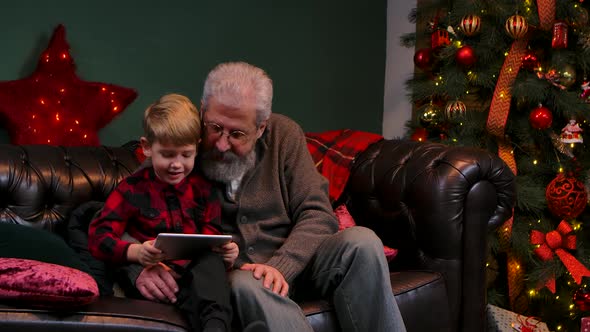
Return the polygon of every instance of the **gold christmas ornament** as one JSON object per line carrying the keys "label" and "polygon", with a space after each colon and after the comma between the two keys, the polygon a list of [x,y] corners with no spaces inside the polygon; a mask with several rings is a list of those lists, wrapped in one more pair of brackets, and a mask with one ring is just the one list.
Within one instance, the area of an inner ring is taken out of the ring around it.
{"label": "gold christmas ornament", "polygon": [[435,105],[432,102],[428,104],[419,109],[419,119],[421,126],[429,130],[435,129],[439,127],[442,123],[444,119],[444,114],[439,106]]}
{"label": "gold christmas ornament", "polygon": [[517,15],[513,15],[508,18],[505,23],[505,28],[508,34],[514,39],[518,39],[524,36],[528,30],[528,24],[526,20],[523,16]]}

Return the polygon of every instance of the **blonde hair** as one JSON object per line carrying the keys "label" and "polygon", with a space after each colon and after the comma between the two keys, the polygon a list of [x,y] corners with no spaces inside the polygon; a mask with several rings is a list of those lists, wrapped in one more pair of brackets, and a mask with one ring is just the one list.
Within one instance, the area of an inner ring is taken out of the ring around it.
{"label": "blonde hair", "polygon": [[210,97],[215,97],[222,103],[228,106],[238,106],[247,91],[253,92],[256,100],[256,117],[257,125],[269,118],[272,111],[273,85],[272,81],[265,71],[260,68],[244,62],[228,62],[226,63],[221,63],[211,70],[206,79],[204,86],[202,98],[203,107],[202,111],[206,112]]}
{"label": "blonde hair", "polygon": [[168,144],[181,145],[198,144],[201,132],[201,122],[198,110],[194,104],[185,96],[178,94],[166,94],[159,99],[154,103],[147,107],[144,113],[144,118],[143,122],[144,134],[149,144],[156,142]]}

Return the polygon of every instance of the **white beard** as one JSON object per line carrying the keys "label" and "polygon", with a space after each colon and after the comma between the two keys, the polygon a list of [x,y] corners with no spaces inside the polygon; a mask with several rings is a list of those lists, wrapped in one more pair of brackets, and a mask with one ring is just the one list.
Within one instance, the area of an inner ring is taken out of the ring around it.
{"label": "white beard", "polygon": [[[201,163],[201,168],[206,177],[213,180],[228,184],[232,181],[241,179],[245,173],[254,167],[256,159],[256,151],[254,149],[242,158],[230,151],[223,152],[213,149],[213,150],[201,153],[200,161]],[[221,160],[216,160],[219,155],[223,156]]]}

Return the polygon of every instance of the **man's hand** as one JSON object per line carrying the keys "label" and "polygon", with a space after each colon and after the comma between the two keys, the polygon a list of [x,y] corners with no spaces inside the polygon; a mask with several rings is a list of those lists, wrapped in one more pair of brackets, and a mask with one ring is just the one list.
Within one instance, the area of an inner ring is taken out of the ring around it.
{"label": "man's hand", "polygon": [[263,286],[269,290],[272,284],[272,292],[276,293],[284,297],[287,296],[289,290],[289,286],[282,273],[273,267],[267,265],[261,264],[253,264],[247,263],[242,266],[239,270],[248,270],[253,272],[254,278],[259,279],[263,278]]}
{"label": "man's hand", "polygon": [[227,268],[231,267],[234,263],[237,258],[239,253],[239,249],[238,245],[234,242],[231,242],[226,244],[212,248],[213,251],[221,255],[224,262]]}
{"label": "man's hand", "polygon": [[164,264],[158,264],[144,268],[136,280],[136,287],[142,296],[150,300],[155,301],[174,303],[176,302],[176,298],[175,294],[179,291],[177,281],[175,280],[181,277],[175,272],[166,268]]}

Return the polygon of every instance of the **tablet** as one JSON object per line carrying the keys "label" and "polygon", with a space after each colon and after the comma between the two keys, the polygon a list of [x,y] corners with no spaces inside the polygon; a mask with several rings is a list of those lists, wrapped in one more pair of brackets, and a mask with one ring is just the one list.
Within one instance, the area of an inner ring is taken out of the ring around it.
{"label": "tablet", "polygon": [[160,233],[157,237],[154,246],[163,251],[167,259],[190,259],[200,252],[210,249],[212,247],[231,242],[233,236],[229,235],[216,235],[194,234],[170,233]]}

